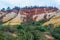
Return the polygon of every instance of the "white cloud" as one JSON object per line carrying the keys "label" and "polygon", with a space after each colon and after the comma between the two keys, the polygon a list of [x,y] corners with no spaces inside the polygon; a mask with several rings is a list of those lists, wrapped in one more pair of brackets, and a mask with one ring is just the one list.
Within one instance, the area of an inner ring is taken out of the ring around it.
{"label": "white cloud", "polygon": [[[20,7],[29,6],[35,6],[33,5],[42,6],[59,6],[60,4],[60,0],[0,0],[0,2],[1,8],[3,4],[3,8],[4,6],[7,7],[9,6],[10,7],[18,6]],[[1,4],[2,2],[2,5]]]}
{"label": "white cloud", "polygon": [[60,5],[60,0],[55,0],[56,4],[59,5]]}
{"label": "white cloud", "polygon": [[37,5],[42,6],[47,3],[44,3],[48,1],[48,0],[43,1],[41,0],[7,0],[3,1],[5,0],[0,0],[0,1],[5,2],[5,3],[10,5],[11,6],[19,6],[24,7],[25,6],[29,6],[34,5],[32,6]]}
{"label": "white cloud", "polygon": [[60,3],[60,0],[55,0],[55,2]]}

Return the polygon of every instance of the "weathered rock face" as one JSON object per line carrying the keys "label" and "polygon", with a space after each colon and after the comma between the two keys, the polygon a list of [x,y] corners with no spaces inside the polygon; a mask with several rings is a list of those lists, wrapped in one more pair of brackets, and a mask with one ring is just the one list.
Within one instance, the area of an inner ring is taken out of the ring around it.
{"label": "weathered rock face", "polygon": [[1,19],[4,24],[2,25],[9,25],[7,24],[12,25],[16,25],[21,23],[20,16],[20,14],[16,11],[18,10],[13,10],[10,12],[2,12],[1,10],[0,14],[1,12],[1,16],[2,18]]}
{"label": "weathered rock face", "polygon": [[7,11],[0,11],[0,21],[7,13]]}
{"label": "weathered rock face", "polygon": [[11,19],[12,18],[14,18],[17,14],[13,12],[10,12],[12,13],[8,13],[4,18],[3,16],[3,20],[2,18],[3,22],[5,22]]}
{"label": "weathered rock face", "polygon": [[[26,16],[26,17],[21,16],[23,17],[23,20],[25,20],[26,19],[26,21],[28,21],[28,19],[30,20],[38,21],[38,20],[43,19],[46,14],[46,18],[49,18],[50,16],[53,16],[53,13],[50,13],[59,10],[57,8],[52,8],[52,7],[50,8],[49,7],[41,7],[41,8],[30,8],[30,9],[22,9],[22,10],[20,10],[20,14]],[[49,16],[49,17],[48,16]],[[28,17],[28,18],[27,17]]]}
{"label": "weathered rock face", "polygon": [[[9,25],[20,25],[22,21],[21,21],[21,19],[20,19],[20,14],[13,13],[14,12],[10,13],[10,15],[8,14],[6,17],[3,18],[3,22],[7,22],[5,24],[2,25],[8,25],[9,24]],[[9,15],[9,20],[7,16]],[[12,15],[12,16],[11,16]],[[13,16],[14,15],[14,16]]]}
{"label": "weathered rock face", "polygon": [[[55,11],[59,10],[57,8],[52,8],[53,7],[49,8],[50,7],[30,8],[30,9],[22,9],[19,12],[17,10],[14,9],[14,10],[13,10],[9,13],[8,12],[2,12],[2,14],[0,14],[0,16],[2,17],[2,20],[5,23],[5,25],[8,24],[8,23],[12,25],[20,24],[21,22],[38,21],[45,18],[45,19],[48,19],[53,16],[56,15],[56,12]],[[6,15],[4,16],[4,15]],[[1,12],[0,13],[1,13]],[[2,17],[3,16],[3,17]]]}
{"label": "weathered rock face", "polygon": [[55,24],[53,25],[56,26],[60,25],[60,10],[56,11],[55,12],[55,16],[49,20],[49,21],[43,24],[43,26],[51,24]]}

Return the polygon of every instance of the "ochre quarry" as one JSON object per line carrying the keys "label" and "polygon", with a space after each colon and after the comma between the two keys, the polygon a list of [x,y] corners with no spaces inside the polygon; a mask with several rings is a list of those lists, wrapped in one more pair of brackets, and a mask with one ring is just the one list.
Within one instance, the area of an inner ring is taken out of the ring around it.
{"label": "ochre quarry", "polygon": [[[22,21],[20,20],[20,13],[19,14],[17,14],[13,12],[12,13],[6,15],[6,17],[3,17],[3,19],[2,18],[3,22],[7,22],[2,25],[20,25]],[[12,19],[11,18],[12,18]],[[11,19],[11,20],[10,19]]]}
{"label": "ochre quarry", "polygon": [[21,9],[20,11],[21,15],[25,15],[27,17],[22,18],[25,19],[23,18],[27,19],[27,22],[29,18],[29,20],[38,21],[44,18],[45,14],[48,19],[49,17],[48,18],[49,15],[52,16],[55,14],[50,12],[57,11],[58,9],[57,8],[49,7],[35,7],[37,8],[33,8]]}
{"label": "ochre quarry", "polygon": [[54,24],[54,26],[59,26],[60,24],[60,15],[57,15],[55,16],[51,19],[49,19],[51,20],[47,22],[42,25],[43,26],[51,24]]}
{"label": "ochre quarry", "polygon": [[[3,23],[5,23],[2,25],[19,25],[23,22],[34,20],[32,21],[38,21],[42,19],[44,19],[44,18],[46,14],[46,19],[50,19],[48,18],[51,17],[55,15],[56,14],[55,11],[59,10],[57,8],[49,7],[38,7],[36,8],[28,8],[26,9],[22,8],[21,10],[17,11],[15,10],[17,9],[15,9],[8,13],[8,10],[7,12],[6,10],[7,13],[4,13],[6,14],[2,13],[4,14],[3,17],[1,18]],[[44,23],[43,25],[47,24],[48,25],[50,23],[46,24],[48,23]],[[52,18],[51,20],[53,20]],[[55,19],[54,18],[54,20],[55,20]],[[57,20],[58,20],[58,19],[57,18]]]}

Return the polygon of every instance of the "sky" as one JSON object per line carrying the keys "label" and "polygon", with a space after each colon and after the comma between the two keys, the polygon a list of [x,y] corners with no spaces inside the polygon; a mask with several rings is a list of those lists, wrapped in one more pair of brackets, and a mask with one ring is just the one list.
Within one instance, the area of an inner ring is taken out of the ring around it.
{"label": "sky", "polygon": [[56,7],[60,9],[60,0],[0,0],[0,9],[9,7],[12,8],[15,6],[21,7],[30,6],[49,6]]}

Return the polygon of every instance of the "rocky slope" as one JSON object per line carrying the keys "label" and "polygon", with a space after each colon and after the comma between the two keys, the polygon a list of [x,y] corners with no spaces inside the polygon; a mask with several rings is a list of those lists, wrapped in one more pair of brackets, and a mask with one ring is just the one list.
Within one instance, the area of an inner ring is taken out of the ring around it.
{"label": "rocky slope", "polygon": [[[2,17],[1,20],[2,18],[2,22],[4,22],[6,24],[10,23],[15,25],[21,23],[21,22],[32,21],[38,21],[42,19],[44,19],[48,20],[50,17],[51,19],[47,22],[42,25],[49,25],[50,24],[59,25],[60,23],[59,19],[60,21],[60,10],[56,9],[58,8],[48,7],[40,7],[38,8],[34,8],[22,9],[18,12],[15,10],[11,10],[13,11],[9,13],[7,12],[2,12],[2,15],[0,11],[0,14],[1,16],[0,17]],[[4,17],[4,15],[5,15],[5,16]],[[51,17],[52,17],[53,18],[51,18]]]}
{"label": "rocky slope", "polygon": [[56,26],[60,25],[60,10],[57,11],[56,10],[54,15],[56,15],[47,22],[42,25],[45,25],[54,24],[54,26]]}

